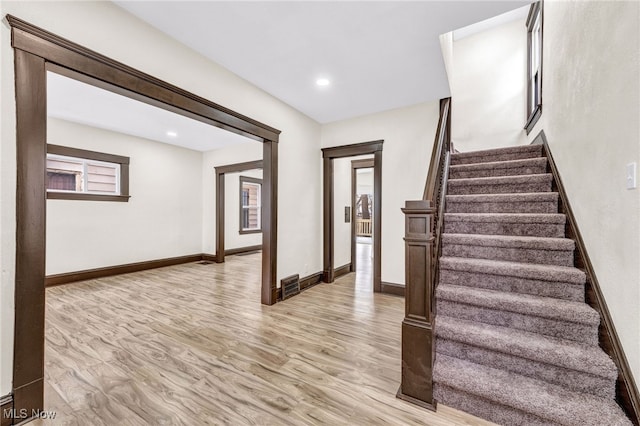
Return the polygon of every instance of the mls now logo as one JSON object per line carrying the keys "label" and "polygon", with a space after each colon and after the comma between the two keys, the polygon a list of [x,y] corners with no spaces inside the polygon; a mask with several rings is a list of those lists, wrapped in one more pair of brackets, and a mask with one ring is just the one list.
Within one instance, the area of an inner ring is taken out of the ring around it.
{"label": "mls now logo", "polygon": [[27,410],[29,409],[17,409],[7,409],[3,410],[3,418],[8,419],[26,419],[31,418],[35,419],[50,420],[55,419],[56,415],[57,415],[56,411],[48,411],[37,409]]}

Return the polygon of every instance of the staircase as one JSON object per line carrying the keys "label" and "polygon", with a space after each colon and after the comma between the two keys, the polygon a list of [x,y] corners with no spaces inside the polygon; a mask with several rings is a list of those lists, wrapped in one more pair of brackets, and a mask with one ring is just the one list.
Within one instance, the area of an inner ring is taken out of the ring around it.
{"label": "staircase", "polygon": [[542,145],[528,146],[452,154],[447,191],[438,286],[436,292],[436,358],[434,368],[434,397],[438,402],[504,425],[628,425],[632,424],[614,401],[617,372],[615,364],[598,346],[599,314],[584,302],[585,273],[574,267],[574,241],[565,237],[565,216],[558,213],[558,193],[552,192],[553,178],[547,171],[547,159],[542,156]]}

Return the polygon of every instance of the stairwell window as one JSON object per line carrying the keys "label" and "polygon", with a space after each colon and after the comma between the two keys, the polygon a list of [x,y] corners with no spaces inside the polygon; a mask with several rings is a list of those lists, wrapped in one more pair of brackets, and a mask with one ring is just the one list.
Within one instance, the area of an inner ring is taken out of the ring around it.
{"label": "stairwell window", "polygon": [[240,233],[242,234],[262,232],[261,227],[261,198],[262,180],[244,176],[240,176]]}
{"label": "stairwell window", "polygon": [[128,201],[128,174],[129,158],[125,157],[85,150],[54,145],[47,145],[46,172],[46,180],[47,198],[54,199],[89,200],[98,201]]}
{"label": "stairwell window", "polygon": [[543,19],[542,8],[542,2],[539,1],[531,5],[526,23],[528,34],[528,51],[527,114],[527,119],[525,127],[527,134],[532,130],[541,115],[542,109],[542,41],[543,37],[542,28]]}

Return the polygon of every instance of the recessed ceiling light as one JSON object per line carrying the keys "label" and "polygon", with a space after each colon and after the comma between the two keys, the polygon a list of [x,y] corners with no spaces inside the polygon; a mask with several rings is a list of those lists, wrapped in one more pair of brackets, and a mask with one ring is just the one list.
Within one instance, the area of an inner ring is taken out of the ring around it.
{"label": "recessed ceiling light", "polygon": [[177,132],[173,131],[167,131],[166,134],[167,136],[172,137],[176,137],[178,136]]}
{"label": "recessed ceiling light", "polygon": [[328,79],[324,78],[321,78],[316,80],[316,84],[319,86],[326,86],[330,85],[330,81]]}

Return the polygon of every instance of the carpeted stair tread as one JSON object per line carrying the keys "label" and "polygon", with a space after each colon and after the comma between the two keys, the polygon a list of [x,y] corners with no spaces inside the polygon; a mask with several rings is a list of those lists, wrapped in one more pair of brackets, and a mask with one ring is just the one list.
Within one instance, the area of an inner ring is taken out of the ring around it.
{"label": "carpeted stair tread", "polygon": [[451,165],[501,161],[540,157],[542,154],[542,145],[527,145],[525,146],[511,147],[492,149],[479,151],[455,153],[451,155]]}
{"label": "carpeted stair tread", "polygon": [[599,348],[571,341],[509,328],[458,319],[439,314],[436,332],[439,337],[460,342],[510,355],[559,366],[569,369],[587,373],[615,381],[618,373],[615,365],[611,358]]}
{"label": "carpeted stair tread", "polygon": [[[477,396],[504,406],[510,407],[542,418],[553,424],[583,426],[616,426],[631,425],[631,423],[614,401],[587,394],[570,391],[566,388],[506,371],[439,354],[435,360],[434,375],[434,382]],[[436,398],[440,397],[440,402],[445,405],[449,405],[447,400],[436,393]]]}
{"label": "carpeted stair tread", "polygon": [[535,192],[533,193],[517,193],[483,194],[446,195],[446,212],[455,213],[558,213],[558,192]]}
{"label": "carpeted stair tread", "polygon": [[511,262],[483,259],[449,257],[441,257],[439,261],[441,271],[451,269],[468,272],[476,272],[491,275],[498,275],[532,279],[551,282],[563,282],[581,285],[585,283],[586,279],[586,274],[582,271],[574,267],[570,267],[553,265],[542,265],[527,263]]}
{"label": "carpeted stair tread", "polygon": [[[438,299],[496,310],[580,324],[598,326],[601,321],[598,312],[584,303],[552,298],[482,289],[446,284],[440,284],[435,292]],[[446,311],[441,313],[446,315]]]}
{"label": "carpeted stair tread", "polygon": [[486,177],[480,178],[449,179],[447,193],[453,195],[476,194],[507,193],[551,192],[552,174],[544,174],[540,174],[509,176]]}
{"label": "carpeted stair tread", "polygon": [[481,163],[466,164],[454,165],[450,167],[449,179],[462,178],[469,178],[514,175],[528,175],[532,174],[545,173],[546,170],[547,160],[544,156],[539,158],[531,158],[515,160],[500,161]]}
{"label": "carpeted stair tread", "polygon": [[442,239],[443,245],[448,244],[469,245],[489,247],[526,248],[557,251],[566,251],[575,249],[575,244],[573,240],[565,238],[547,238],[539,237],[517,236],[485,235],[464,234],[442,233]]}

